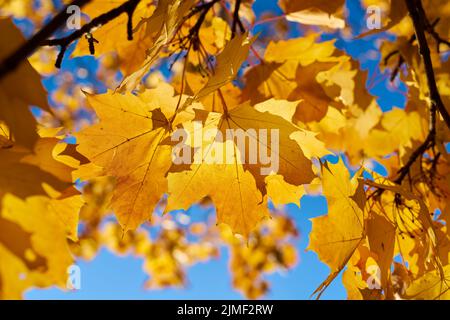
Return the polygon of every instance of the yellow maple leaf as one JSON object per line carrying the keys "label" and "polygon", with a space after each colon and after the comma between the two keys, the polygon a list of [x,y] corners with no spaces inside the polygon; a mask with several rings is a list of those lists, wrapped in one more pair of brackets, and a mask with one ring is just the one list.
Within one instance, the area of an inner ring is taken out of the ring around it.
{"label": "yellow maple leaf", "polygon": [[[67,277],[67,268],[72,264],[73,260],[66,240],[67,232],[61,224],[57,211],[50,208],[50,198],[39,196],[29,197],[24,201],[12,195],[7,195],[3,198],[0,219],[0,234],[6,236],[0,238],[0,297],[4,299],[17,299],[21,297],[23,291],[30,286],[44,287],[52,285],[65,286]],[[71,213],[77,215],[76,210]]]}
{"label": "yellow maple leaf", "polygon": [[149,37],[152,38],[153,42],[146,52],[146,57],[138,69],[123,79],[119,87],[120,92],[124,92],[128,90],[133,90],[139,83],[146,74],[147,74],[163,48],[169,44],[176,33],[179,27],[182,23],[185,15],[191,8],[195,0],[180,1],[182,0],[163,0],[158,2],[158,6],[152,15],[146,19],[142,19],[136,28],[136,30],[145,29],[145,37]]}
{"label": "yellow maple leaf", "polygon": [[[0,121],[4,121],[9,128],[15,141],[31,149],[39,137],[36,131],[36,121],[29,108],[31,106],[38,106],[44,110],[51,113],[47,103],[47,95],[41,83],[39,74],[35,71],[27,60],[19,65],[15,70],[0,80]],[[0,46],[0,60],[4,59],[26,40],[18,29],[9,18],[0,18],[0,31],[3,36],[3,40]]]}
{"label": "yellow maple leaf", "polygon": [[217,57],[217,62],[212,76],[208,80],[205,86],[198,92],[194,95],[193,100],[200,99],[215,91],[230,82],[236,77],[241,66],[247,57],[252,43],[255,39],[249,39],[247,33],[235,37],[229,42],[227,44],[224,49]]}
{"label": "yellow maple leaf", "polygon": [[310,234],[310,241],[308,249],[314,251],[318,254],[320,259],[330,267],[331,273],[328,277],[315,291],[319,297],[332,281],[345,266],[361,242],[365,238],[364,223],[364,215],[365,195],[362,182],[358,180],[360,176],[357,174],[350,180],[350,174],[341,159],[337,164],[326,163],[322,165],[322,175],[323,193],[327,199],[328,207],[328,215],[312,219],[312,230]]}
{"label": "yellow maple leaf", "polygon": [[345,2],[344,0],[334,1],[332,2],[324,0],[314,1],[296,1],[280,0],[279,4],[286,14],[286,18],[287,20],[301,23],[309,25],[315,25],[326,26],[332,28],[345,28],[345,21],[341,18],[339,18],[339,11],[343,6]]}
{"label": "yellow maple leaf", "polygon": [[435,300],[446,300],[450,299],[450,265],[448,265],[443,268],[444,273],[442,277],[442,274],[436,270],[426,273],[421,277],[413,281],[407,289],[406,293],[406,297],[412,299]]}
{"label": "yellow maple leaf", "polygon": [[172,164],[171,149],[170,144],[166,143],[172,129],[171,125],[176,125],[183,115],[179,116],[172,124],[168,121],[174,116],[179,98],[174,96],[173,89],[168,85],[147,91],[138,96],[110,92],[100,95],[87,95],[88,100],[100,119],[100,122],[76,134],[79,152],[85,156],[96,165],[103,168],[103,173],[116,178],[116,183],[112,197],[111,204],[124,230],[134,229],[150,218],[153,210],[158,202],[167,190],[166,173]]}
{"label": "yellow maple leaf", "polygon": [[18,146],[15,146],[7,149],[0,149],[0,157],[3,161],[0,161],[0,197],[6,193],[11,193],[17,196],[24,197],[32,195],[46,195],[53,190],[58,191],[62,191],[71,185],[70,170],[62,164],[54,160],[49,160],[56,165],[56,169],[62,169],[62,175],[57,171],[53,172],[48,168],[49,163],[43,163],[42,167],[42,156],[37,155],[27,151],[27,150]]}
{"label": "yellow maple leaf", "polygon": [[[147,49],[151,47],[153,42],[152,38],[147,36],[144,28],[139,28],[133,33],[133,40],[127,40],[127,20],[128,18],[126,14],[122,15],[105,25],[100,27],[91,34],[99,42],[95,44],[95,56],[99,56],[113,51],[118,55],[120,68],[124,75],[128,75],[135,71],[142,63],[145,59]],[[83,13],[88,15],[92,19],[102,14],[123,4],[126,0],[97,0],[91,2],[83,8]],[[140,1],[135,10],[133,16],[133,25],[137,25],[141,20],[150,17],[154,10],[153,1],[147,0]],[[78,43],[73,56],[86,55],[90,53],[88,40],[82,39]]]}
{"label": "yellow maple leaf", "polygon": [[[245,103],[224,114],[215,113],[197,112],[196,120],[201,120],[206,129],[212,129],[220,132],[222,137],[227,137],[225,142],[213,137],[212,141],[207,141],[193,157],[201,160],[191,166],[189,170],[169,174],[169,197],[167,210],[186,209],[194,202],[199,201],[204,197],[210,196],[217,208],[218,222],[223,222],[228,224],[232,227],[233,231],[247,236],[261,218],[267,215],[265,205],[266,179],[271,170],[284,177],[276,183],[287,183],[286,188],[290,189],[311,182],[314,176],[309,159],[304,156],[303,145],[307,149],[313,140],[291,137],[296,133],[301,133],[301,130],[282,118],[267,112],[260,112]],[[270,157],[278,163],[274,169],[269,167],[275,163],[264,164],[260,159],[254,158],[257,152],[266,149],[270,153]],[[243,146],[233,137],[228,136],[229,130],[239,130],[244,133],[250,144]],[[263,130],[269,133],[276,131],[278,136],[278,144],[273,145],[274,140],[263,140],[259,134]],[[279,199],[279,189],[274,189],[273,184],[269,190],[275,193],[267,195]],[[195,138],[194,127],[185,129],[192,132],[191,136]],[[265,168],[269,172],[263,173]],[[288,199],[293,199],[291,194]]]}

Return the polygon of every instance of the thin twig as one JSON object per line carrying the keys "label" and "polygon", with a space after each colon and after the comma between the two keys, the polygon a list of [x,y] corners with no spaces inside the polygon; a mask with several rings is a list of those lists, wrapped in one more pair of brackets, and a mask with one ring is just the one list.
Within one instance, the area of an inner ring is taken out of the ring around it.
{"label": "thin twig", "polygon": [[425,34],[426,27],[431,28],[439,21],[437,20],[431,25],[429,24],[422,6],[421,0],[406,0],[407,7],[415,28],[415,37],[418,41],[419,47],[419,52],[424,64],[430,93],[431,103],[429,113],[430,117],[429,122],[429,132],[424,142],[412,153],[404,166],[402,166],[398,172],[399,176],[394,181],[396,184],[401,184],[405,177],[409,175],[412,166],[429,148],[435,145],[436,131],[437,111],[439,111],[443,117],[448,127],[450,128],[450,118],[441,99],[436,83],[434,72],[430,55],[430,51]]}
{"label": "thin twig", "polygon": [[412,153],[408,160],[406,164],[400,168],[398,172],[399,176],[393,181],[397,184],[401,184],[403,180],[409,173],[412,166],[419,157],[434,144],[435,134],[435,130],[433,130],[429,132],[427,137],[425,141]]}
{"label": "thin twig", "polygon": [[[449,41],[442,38],[435,30],[435,24],[430,24],[428,20],[428,19],[424,22],[426,22],[425,27],[426,27],[426,31],[435,39],[437,47],[437,52],[440,53],[440,44],[444,44],[448,46],[450,49],[450,43]],[[427,16],[423,10],[423,7],[419,7],[419,10],[421,10],[421,15],[425,17]],[[439,21],[440,17],[436,20]]]}
{"label": "thin twig", "polygon": [[[59,46],[60,49],[55,66],[60,68],[65,52],[70,45],[84,35],[89,35],[94,28],[108,23],[124,13],[128,14],[127,35],[128,40],[132,40],[133,38],[132,16],[138,4],[142,0],[129,0],[121,5],[95,18],[81,28],[62,38],[45,40],[40,44],[43,46]],[[94,42],[98,41],[91,37],[88,37],[91,54],[93,51]]]}
{"label": "thin twig", "polygon": [[2,78],[10,72],[14,71],[22,61],[29,57],[41,44],[44,40],[48,38],[56,32],[67,20],[72,14],[67,12],[67,8],[74,5],[81,8],[92,0],[74,0],[69,4],[60,12],[45,26],[31,38],[25,42],[25,43],[3,60],[0,64],[0,79]]}
{"label": "thin twig", "polygon": [[245,32],[245,27],[244,27],[242,22],[240,19],[239,12],[241,4],[241,0],[236,0],[233,14],[232,31],[232,38],[235,36],[237,27],[238,25],[242,33]]}
{"label": "thin twig", "polygon": [[443,103],[437,86],[428,44],[425,34],[426,27],[424,23],[428,21],[426,17],[423,9],[421,0],[406,0],[406,2],[410,16],[413,22],[415,31],[419,46],[419,52],[422,58],[424,64],[431,101],[431,108],[436,108],[442,116],[448,128],[450,129],[450,116]]}
{"label": "thin twig", "polygon": [[[399,49],[391,51],[389,54],[388,53],[384,59],[384,65],[386,66],[391,58],[396,55],[398,54],[399,55],[397,63],[394,69],[391,74],[390,78],[390,82],[393,82],[399,73],[402,66],[405,62],[405,60],[402,54],[401,53]],[[414,34],[409,38],[408,43],[410,45],[412,45],[416,39],[416,35]],[[440,18],[436,18],[430,26],[433,31],[435,26],[438,22],[439,22]]]}

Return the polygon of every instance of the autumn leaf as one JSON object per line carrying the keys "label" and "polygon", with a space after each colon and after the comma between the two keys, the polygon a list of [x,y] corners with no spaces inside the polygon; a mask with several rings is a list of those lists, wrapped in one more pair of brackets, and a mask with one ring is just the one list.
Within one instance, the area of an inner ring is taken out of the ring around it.
{"label": "autumn leaf", "polygon": [[[243,92],[244,99],[249,99],[253,103],[261,102],[270,98],[283,99],[298,102],[298,107],[293,119],[302,123],[321,120],[326,114],[329,105],[338,105],[328,95],[317,79],[318,74],[331,69],[339,61],[332,57],[334,50],[332,42],[314,43],[316,36],[312,35],[308,37],[297,40],[282,41],[270,44],[265,53],[265,60],[261,64],[249,69],[245,75],[247,81],[247,85]],[[280,46],[281,54],[275,54],[274,50]],[[294,52],[302,52],[301,56]]]}
{"label": "autumn leaf", "polygon": [[[381,32],[386,31],[394,27],[401,22],[401,21],[407,14],[407,9],[404,1],[400,1],[386,0],[374,2],[373,0],[364,0],[364,4],[368,7],[376,5],[378,9],[382,12],[388,12],[387,17],[380,17],[381,22],[383,22],[383,26],[370,30],[360,35],[359,37],[363,37],[367,36]],[[378,17],[371,17],[371,19],[375,19]],[[381,8],[386,9],[382,11]]]}
{"label": "autumn leaf", "polygon": [[25,197],[33,195],[47,195],[50,190],[62,191],[71,185],[70,168],[55,160],[51,160],[57,169],[61,168],[65,175],[58,175],[57,171],[49,173],[49,162],[41,162],[42,158],[34,154],[19,146],[5,149],[0,149],[0,156],[2,160],[0,163],[0,197],[6,193],[10,193],[20,197]]}
{"label": "autumn leaf", "polygon": [[49,199],[41,196],[27,198],[25,201],[11,195],[3,197],[0,221],[1,233],[7,237],[11,231],[15,239],[13,243],[8,236],[9,242],[4,239],[0,242],[0,272],[1,276],[0,291],[2,299],[19,299],[24,290],[31,286],[45,287],[51,285],[66,285],[67,267],[73,263],[73,258],[70,253],[66,238],[67,233],[61,226],[61,221],[55,210],[49,210]]}
{"label": "autumn leaf", "polygon": [[[308,247],[330,269],[329,275],[313,293],[318,299],[340,274],[348,299],[380,300],[403,299],[448,299],[450,235],[450,157],[448,145],[450,138],[450,64],[448,60],[450,12],[446,1],[362,0],[359,6],[342,0],[277,1],[273,6],[261,0],[136,0],[46,1],[0,0],[0,167],[0,299],[20,299],[29,288],[66,288],[68,266],[80,260],[92,260],[104,249],[117,256],[140,258],[145,276],[144,289],[185,287],[189,284],[188,267],[217,257],[227,248],[231,285],[248,299],[266,298],[271,288],[269,273],[288,273],[298,263],[308,265],[310,257],[297,252],[296,238],[299,234],[290,205],[326,200],[327,214],[313,218]],[[327,298],[342,297],[332,293]]]}
{"label": "autumn leaf", "polygon": [[[95,44],[95,55],[98,56],[113,52],[118,55],[120,67],[124,75],[128,75],[135,71],[145,59],[147,49],[152,46],[153,40],[147,36],[144,28],[136,29],[133,35],[133,40],[129,40],[125,31],[127,23],[127,17],[124,13],[115,20],[92,33],[92,37],[99,42]],[[83,13],[87,15],[92,19],[102,14],[123,4],[127,0],[106,0],[97,0],[92,2],[83,8]],[[151,15],[154,8],[151,1],[140,1],[133,15],[133,25],[139,23],[141,19],[147,18]],[[89,43],[87,39],[81,39],[78,44],[75,51],[73,52],[73,56],[86,55],[90,54]]]}
{"label": "autumn leaf", "polygon": [[233,80],[237,75],[242,64],[247,58],[251,44],[253,40],[248,38],[248,34],[243,34],[234,38],[227,44],[222,52],[217,56],[217,60],[213,75],[208,80],[205,86],[198,92],[194,95],[193,100],[201,99],[216,90]]}
{"label": "autumn leaf", "polygon": [[[250,172],[245,171],[241,163],[236,159],[236,164],[224,164],[212,165],[208,164],[192,165],[189,171],[169,174],[169,187],[170,193],[166,210],[169,211],[177,209],[188,209],[192,203],[198,202],[208,195],[211,198],[217,210],[217,219],[218,223],[224,223],[230,226],[234,232],[242,235],[247,236],[261,220],[269,215],[266,200],[257,188],[255,179]],[[227,143],[214,143],[214,148],[233,148],[233,144],[229,142]]]}
{"label": "autumn leaf", "polygon": [[[172,128],[169,121],[175,113],[179,97],[175,97],[171,87],[165,86],[155,90],[150,90],[139,96],[109,92],[102,95],[88,95],[88,100],[100,119],[99,123],[84,130],[76,135],[79,143],[78,150],[91,161],[104,169],[103,174],[117,178],[111,204],[124,230],[135,229],[143,222],[149,220],[152,212],[158,202],[167,190],[167,182],[166,175],[172,163],[171,150],[170,144],[166,143]],[[118,125],[122,130],[117,131]]]}
{"label": "autumn leaf", "polygon": [[[4,121],[9,128],[15,141],[31,149],[39,136],[35,131],[36,125],[36,121],[30,110],[30,106],[38,106],[47,112],[51,112],[48,106],[47,99],[47,94],[42,86],[39,75],[32,67],[28,61],[23,61],[15,72],[0,80],[0,121]],[[26,40],[21,33],[9,18],[2,18],[0,21],[0,31],[4,37],[0,47],[0,59],[4,59],[20,45]]]}
{"label": "autumn leaf", "polygon": [[335,1],[331,4],[326,1],[308,1],[296,2],[284,0],[280,0],[279,4],[286,14],[286,18],[288,21],[292,21],[309,25],[315,25],[326,26],[332,28],[345,28],[345,21],[335,15],[339,9],[343,7],[345,1]]}
{"label": "autumn leaf", "polygon": [[421,277],[413,282],[408,288],[406,294],[407,297],[412,299],[431,300],[449,300],[449,267],[448,265],[444,267],[444,274],[443,278],[439,272],[435,271],[431,271],[425,274]]}
{"label": "autumn leaf", "polygon": [[323,291],[328,287],[331,282],[345,266],[365,236],[364,217],[364,211],[365,199],[363,186],[357,173],[352,179],[341,159],[337,164],[331,164],[327,162],[322,165],[322,181],[324,194],[327,198],[328,204],[328,215],[312,219],[312,230],[310,236],[309,250],[313,250],[318,254],[320,259],[326,263],[330,268],[331,272],[327,279],[314,291],[320,296]]}
{"label": "autumn leaf", "polygon": [[[285,178],[277,182],[295,186],[309,183],[314,177],[309,159],[304,156],[303,146],[307,151],[309,146],[320,142],[301,138],[297,140],[291,137],[297,133],[301,133],[301,129],[297,128],[279,116],[272,115],[267,112],[260,112],[245,103],[224,114],[199,112],[194,120],[201,121],[205,126],[206,130],[213,129],[221,133],[221,136],[226,137],[226,141],[221,141],[216,138],[202,146],[202,151],[198,151],[193,157],[202,160],[197,164],[191,165],[190,170],[169,174],[169,188],[168,211],[176,209],[188,209],[191,203],[200,201],[203,197],[210,196],[217,209],[218,222],[228,223],[235,232],[247,236],[261,218],[267,215],[267,208],[263,205],[265,201],[264,197],[267,193],[265,178],[272,170]],[[251,156],[255,149],[250,150],[251,145],[259,150],[267,149],[272,159],[279,161],[278,168],[270,168],[259,159],[251,162],[242,160]],[[249,145],[242,148],[236,140],[227,134],[227,130],[241,130],[249,140]],[[279,142],[279,150],[272,147],[273,141],[265,140],[255,133],[263,131],[270,134],[275,131]],[[279,190],[271,188],[275,199]],[[191,136],[195,135],[194,128],[191,128]],[[238,202],[230,201],[239,198]]]}
{"label": "autumn leaf", "polygon": [[141,20],[139,24],[136,28],[145,30],[145,38],[150,37],[153,41],[152,45],[146,50],[146,57],[136,71],[124,78],[119,87],[120,92],[134,89],[150,69],[157,58],[160,52],[165,46],[169,44],[178,28],[184,15],[185,15],[192,6],[193,0],[184,1],[178,0],[164,0],[159,2],[157,7],[153,14],[148,18]]}

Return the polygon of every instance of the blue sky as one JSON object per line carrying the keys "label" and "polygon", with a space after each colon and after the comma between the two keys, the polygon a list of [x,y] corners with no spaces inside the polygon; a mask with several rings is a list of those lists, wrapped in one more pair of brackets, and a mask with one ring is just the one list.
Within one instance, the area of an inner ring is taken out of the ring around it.
{"label": "blue sky", "polygon": [[[31,290],[26,295],[26,299],[240,299],[244,297],[232,288],[231,277],[228,266],[228,250],[222,249],[220,258],[208,262],[195,265],[188,270],[188,288],[181,289],[144,290],[143,285],[147,277],[142,270],[142,260],[131,257],[117,257],[104,248],[93,262],[78,262],[81,269],[81,291],[65,292],[56,288]],[[263,298],[270,299],[308,299],[317,286],[328,276],[329,268],[319,261],[315,253],[305,251],[308,241],[307,236],[311,229],[310,218],[325,214],[327,210],[325,197],[319,196],[304,196],[301,201],[300,209],[294,205],[287,205],[287,213],[293,217],[301,235],[296,242],[300,258],[297,266],[291,270],[284,273],[276,273],[266,277],[271,283],[271,291]],[[340,277],[327,289],[322,297],[324,299],[344,299],[346,295]]]}
{"label": "blue sky", "polygon": [[[188,287],[183,289],[144,290],[143,285],[147,277],[142,270],[142,260],[132,257],[118,257],[103,248],[98,256],[91,262],[77,262],[81,269],[81,290],[74,292],[65,292],[55,288],[30,290],[26,295],[26,299],[242,299],[243,295],[233,289],[228,264],[228,251],[223,249],[219,258],[207,263],[199,263],[188,270]],[[329,268],[318,260],[316,253],[305,251],[311,226],[310,218],[327,213],[326,200],[320,196],[303,196],[300,209],[294,205],[287,206],[287,213],[294,219],[300,233],[300,236],[296,243],[299,254],[299,261],[296,267],[282,274],[278,272],[267,277],[271,284],[271,291],[263,298],[270,299],[309,299],[311,294],[329,274]],[[367,39],[338,40],[336,46],[361,60],[363,68],[369,70],[369,79],[372,75],[381,76],[377,67],[379,58],[376,52],[376,38],[372,37]],[[383,110],[390,110],[393,106],[402,107],[406,100],[399,90],[406,91],[401,85],[399,89],[389,89],[388,78],[372,88],[371,93],[378,97],[378,102]],[[347,1],[347,12],[351,26],[356,34],[365,26],[364,12],[358,1]],[[346,294],[339,276],[321,297],[324,299],[346,299]],[[254,8],[258,16],[265,11],[280,13],[276,0],[257,0]],[[91,56],[79,59],[65,60],[62,68],[69,69],[78,63],[93,65]],[[264,32],[271,24],[258,26],[253,32]],[[323,40],[335,38],[336,34],[323,34]],[[297,35],[300,29],[296,25],[291,36]],[[53,86],[52,81],[44,82],[49,90]],[[368,59],[370,51],[376,54]],[[376,37],[387,37],[384,33]]]}

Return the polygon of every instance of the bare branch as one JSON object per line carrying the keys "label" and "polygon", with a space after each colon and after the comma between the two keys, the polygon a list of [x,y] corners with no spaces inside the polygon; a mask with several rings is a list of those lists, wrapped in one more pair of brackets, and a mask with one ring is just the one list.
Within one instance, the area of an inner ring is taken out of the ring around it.
{"label": "bare branch", "polygon": [[429,123],[429,132],[425,140],[410,156],[406,163],[398,172],[399,176],[393,181],[399,185],[409,173],[412,166],[428,149],[433,147],[435,143],[436,133],[437,112],[439,111],[448,127],[450,128],[450,117],[441,99],[436,83],[430,52],[425,34],[425,30],[434,30],[434,25],[440,20],[436,20],[432,25],[428,21],[422,6],[421,0],[406,0],[407,7],[415,28],[415,37],[410,39],[410,41],[418,40],[420,57],[421,56],[423,61],[427,78],[427,82],[430,93],[431,103],[429,112],[430,116]]}
{"label": "bare branch", "polygon": [[[387,64],[392,57],[396,55],[399,55],[397,63],[394,69],[391,74],[390,78],[390,82],[393,82],[397,76],[401,68],[405,61],[404,57],[403,56],[400,51],[399,49],[391,51],[389,54],[388,53],[384,59],[384,65],[388,65]],[[408,39],[408,44],[412,45],[413,43],[416,39],[416,35],[414,34]],[[438,18],[433,21],[433,22],[430,26],[430,27],[434,32],[434,28],[437,23],[438,23],[440,19]],[[438,46],[439,48],[439,43]]]}
{"label": "bare branch", "polygon": [[65,37],[56,39],[45,40],[40,44],[43,46],[58,46],[61,48],[55,63],[56,67],[60,68],[65,52],[70,44],[82,37],[84,35],[88,35],[87,40],[88,40],[91,54],[94,52],[94,43],[98,42],[91,34],[91,30],[99,26],[104,25],[113,20],[125,12],[128,16],[127,31],[128,40],[133,40],[133,35],[132,16],[140,0],[129,0],[117,7],[95,18],[78,30]]}
{"label": "bare branch", "polygon": [[31,38],[25,42],[25,43],[3,60],[0,64],[0,79],[10,72],[16,69],[19,64],[24,60],[30,56],[41,44],[44,40],[48,38],[56,32],[67,20],[71,15],[67,11],[67,7],[74,5],[82,7],[92,0],[74,0],[68,5],[59,13],[45,26]]}
{"label": "bare branch", "polygon": [[425,141],[412,153],[407,162],[403,167],[399,169],[398,174],[399,172],[399,176],[393,181],[397,184],[401,184],[404,179],[409,173],[410,169],[417,159],[427,150],[431,147],[433,146],[435,138],[436,131],[434,129],[429,132],[427,137]]}
{"label": "bare branch", "polygon": [[436,108],[442,116],[448,128],[450,129],[450,116],[443,103],[437,87],[436,81],[428,44],[425,34],[426,26],[424,21],[428,21],[422,6],[421,0],[406,0],[406,2],[410,16],[413,21],[415,31],[419,46],[419,52],[422,58],[424,64],[431,101],[431,109]]}
{"label": "bare branch", "polygon": [[[450,42],[440,37],[440,35],[434,30],[435,24],[430,24],[428,20],[426,20],[426,31],[435,39],[437,47],[437,51],[439,54],[440,50],[440,44],[444,44],[448,46],[450,49]],[[425,12],[423,12],[423,8],[421,8],[421,12],[422,16],[426,17]],[[439,18],[436,20],[439,21]]]}
{"label": "bare branch", "polygon": [[241,0],[236,0],[233,16],[232,29],[232,37],[234,37],[236,33],[237,26],[239,26],[240,30],[242,33],[245,32],[245,29],[239,15],[239,12],[241,4]]}

